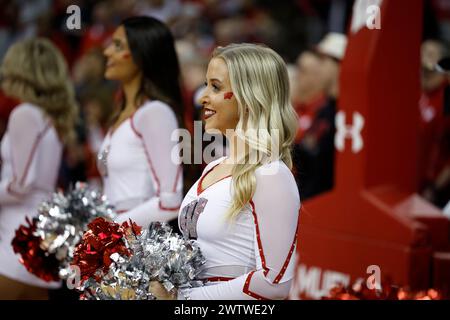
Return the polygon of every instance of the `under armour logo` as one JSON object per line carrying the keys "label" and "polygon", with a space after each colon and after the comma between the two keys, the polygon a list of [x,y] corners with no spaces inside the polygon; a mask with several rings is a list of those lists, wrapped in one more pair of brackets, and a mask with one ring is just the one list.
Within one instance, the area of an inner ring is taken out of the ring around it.
{"label": "under armour logo", "polygon": [[336,131],[334,142],[337,150],[342,152],[345,147],[345,138],[352,138],[352,153],[358,153],[363,147],[363,140],[361,134],[364,124],[364,118],[360,113],[356,112],[353,113],[353,125],[346,125],[345,121],[346,117],[345,112],[339,111],[336,115],[335,119]]}

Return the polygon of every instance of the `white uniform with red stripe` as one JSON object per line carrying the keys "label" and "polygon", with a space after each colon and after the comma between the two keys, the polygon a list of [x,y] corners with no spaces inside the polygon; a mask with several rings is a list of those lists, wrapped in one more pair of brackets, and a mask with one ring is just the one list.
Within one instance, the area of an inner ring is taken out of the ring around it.
{"label": "white uniform with red stripe", "polygon": [[19,262],[19,256],[14,254],[11,242],[19,225],[25,223],[25,216],[32,217],[36,215],[38,206],[42,201],[47,200],[55,189],[62,153],[62,146],[56,131],[40,108],[29,103],[22,103],[15,108],[9,118],[7,130],[1,142],[2,167],[0,185],[0,275],[31,285],[49,288],[55,288],[60,286],[60,282],[47,283],[31,274]]}
{"label": "white uniform with red stripe", "polygon": [[182,202],[179,217],[179,226],[185,236],[197,241],[206,259],[205,268],[199,278],[208,279],[207,286],[180,291],[178,298],[183,300],[187,295],[192,299],[285,299],[288,295],[294,274],[297,223],[300,205],[299,193],[293,176],[288,167],[280,160],[262,166],[256,170],[256,190],[251,202],[238,216],[234,221],[227,220],[226,211],[231,206],[232,194],[232,177],[227,177],[202,190],[201,185],[202,178],[225,158],[221,158],[207,165],[201,179],[195,183]]}
{"label": "white uniform with red stripe", "polygon": [[172,141],[171,136],[178,127],[175,115],[168,105],[160,101],[148,101],[135,112],[130,118],[126,120],[113,132],[108,132],[103,143],[99,154],[106,154],[105,163],[98,162],[100,168],[105,165],[106,171],[101,169],[104,186],[104,192],[109,200],[116,208],[121,213],[115,221],[119,222],[126,221],[130,218],[138,224],[144,227],[153,221],[166,221],[176,218],[182,198],[182,167],[171,156],[178,157],[178,140]]}

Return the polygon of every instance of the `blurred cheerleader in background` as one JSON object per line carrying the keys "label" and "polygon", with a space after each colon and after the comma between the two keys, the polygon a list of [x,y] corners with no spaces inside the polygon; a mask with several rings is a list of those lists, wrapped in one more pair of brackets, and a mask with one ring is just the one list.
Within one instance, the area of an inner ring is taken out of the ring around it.
{"label": "blurred cheerleader in background", "polygon": [[104,192],[119,213],[118,222],[126,221],[130,218],[138,224],[145,227],[152,221],[169,221],[176,218],[182,198],[183,176],[182,167],[178,159],[172,159],[172,151],[176,150],[178,141],[171,141],[171,135],[181,124],[183,106],[180,85],[180,68],[175,50],[173,37],[169,30],[162,22],[150,17],[132,17],[125,20],[114,32],[111,43],[104,51],[107,61],[105,76],[109,80],[119,81],[122,87],[123,99],[120,110],[113,118],[112,124],[100,149],[98,160],[98,167],[103,179]]}
{"label": "blurred cheerleader in background", "polygon": [[0,185],[0,299],[44,299],[48,298],[47,289],[61,287],[59,282],[48,283],[29,273],[19,261],[19,256],[14,254],[11,242],[18,226],[24,222],[26,217],[36,213],[38,206],[43,200],[47,200],[56,187],[64,144],[72,142],[74,138],[74,125],[77,115],[77,107],[66,63],[62,55],[50,41],[41,38],[22,41],[11,46],[5,56],[1,69],[2,88],[6,94],[22,101],[10,114],[6,131],[1,143],[2,167]]}

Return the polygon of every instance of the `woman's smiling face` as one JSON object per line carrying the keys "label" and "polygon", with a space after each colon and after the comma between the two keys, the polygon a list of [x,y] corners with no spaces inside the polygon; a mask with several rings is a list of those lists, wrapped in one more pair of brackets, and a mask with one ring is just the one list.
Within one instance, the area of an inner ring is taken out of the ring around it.
{"label": "woman's smiling face", "polygon": [[201,103],[203,106],[203,114],[205,122],[205,128],[206,132],[213,133],[214,130],[218,130],[223,134],[225,134],[227,129],[235,129],[239,120],[239,114],[237,101],[232,92],[228,69],[226,64],[222,58],[213,58],[209,63],[206,76],[206,87],[200,99]]}

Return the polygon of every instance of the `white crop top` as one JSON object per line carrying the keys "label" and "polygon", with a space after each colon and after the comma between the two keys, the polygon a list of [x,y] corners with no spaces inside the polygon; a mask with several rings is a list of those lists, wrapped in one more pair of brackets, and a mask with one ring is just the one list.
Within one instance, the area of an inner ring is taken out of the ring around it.
{"label": "white crop top", "polygon": [[175,115],[168,105],[160,101],[148,101],[135,112],[130,118],[126,120],[113,132],[108,132],[99,152],[98,166],[103,179],[104,192],[109,200],[116,208],[121,213],[115,221],[120,222],[126,221],[130,218],[138,224],[146,228],[151,221],[167,221],[176,218],[182,198],[182,167],[171,158],[178,153],[178,141],[171,141],[171,135],[178,127]]}
{"label": "white crop top", "polygon": [[[200,277],[209,280],[206,286],[187,290],[191,299],[285,299],[288,295],[294,274],[296,243],[296,235],[300,204],[298,189],[291,171],[282,161],[276,161],[262,166],[255,171],[256,181],[256,190],[251,202],[240,213],[234,221],[228,220],[226,216],[227,209],[231,206],[232,194],[232,177],[225,177],[203,190],[200,185],[204,176],[226,158],[221,158],[207,165],[201,179],[195,183],[182,202],[179,215],[179,227],[185,237],[196,240],[206,259],[205,268]],[[181,290],[178,297],[182,300],[187,291]]]}

